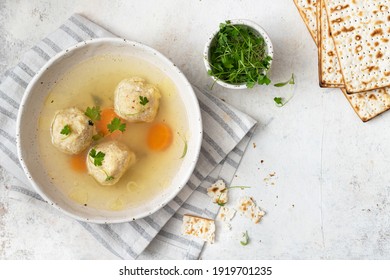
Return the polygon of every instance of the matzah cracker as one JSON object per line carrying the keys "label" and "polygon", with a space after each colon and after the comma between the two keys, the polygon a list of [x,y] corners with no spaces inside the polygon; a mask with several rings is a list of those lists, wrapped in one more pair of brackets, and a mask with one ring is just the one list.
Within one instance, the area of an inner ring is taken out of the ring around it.
{"label": "matzah cracker", "polygon": [[[368,121],[373,118],[390,109],[390,87],[385,87],[387,88],[372,91],[359,93],[358,95],[353,94],[349,95],[344,91],[342,90],[343,93],[358,116],[364,122]],[[310,29],[314,27],[309,27],[311,26],[305,22],[306,25],[311,33],[317,34],[317,29]],[[373,94],[378,98],[373,98],[372,94]],[[304,10],[300,11],[300,13],[306,11]],[[303,19],[307,18],[307,16],[304,16]],[[315,8],[315,5],[311,6]]]}
{"label": "matzah cracker", "polygon": [[321,87],[333,87],[344,88],[344,82],[339,63],[333,40],[330,33],[326,11],[323,0],[317,0],[317,21],[318,43],[318,52],[319,74],[319,82]]}
{"label": "matzah cracker", "polygon": [[228,200],[228,196],[227,194],[228,190],[223,180],[219,180],[217,181],[207,189],[207,193],[211,198],[212,196],[212,201],[217,204],[222,205],[226,204]]}
{"label": "matzah cracker", "polygon": [[390,86],[390,0],[373,1],[355,0],[324,0],[327,12],[329,25],[339,60],[344,80],[347,93],[356,93]]}
{"label": "matzah cracker", "polygon": [[317,0],[294,0],[294,2],[302,18],[312,37],[316,44],[317,44],[317,34],[316,29],[317,31],[316,9],[316,6]]}
{"label": "matzah cracker", "polygon": [[343,88],[343,92],[347,98],[353,108],[360,118],[365,122],[386,111],[390,109],[390,89],[388,86],[387,88],[375,90],[368,92],[363,93],[347,94]]}
{"label": "matzah cracker", "polygon": [[185,214],[184,216],[183,214],[182,232],[184,235],[188,235],[200,238],[205,241],[206,241],[211,244],[214,243],[215,235],[215,224],[214,220],[209,219]]}
{"label": "matzah cracker", "polygon": [[239,203],[237,208],[239,213],[240,213],[251,219],[255,224],[259,223],[262,218],[265,214],[265,212],[260,209],[256,204],[253,198],[251,197],[244,197],[240,198]]}

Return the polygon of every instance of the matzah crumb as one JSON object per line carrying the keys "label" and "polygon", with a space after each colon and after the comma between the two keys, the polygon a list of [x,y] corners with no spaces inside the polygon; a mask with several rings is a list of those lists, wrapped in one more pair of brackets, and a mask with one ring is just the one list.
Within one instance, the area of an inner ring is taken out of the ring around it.
{"label": "matzah crumb", "polygon": [[185,214],[183,217],[182,232],[183,234],[200,238],[205,241],[206,241],[211,244],[214,243],[215,235],[215,224],[214,220],[209,219]]}
{"label": "matzah crumb", "polygon": [[256,224],[260,222],[262,218],[265,214],[265,212],[260,209],[256,204],[253,198],[251,197],[244,197],[240,198],[239,203],[237,208],[239,213],[249,218]]}
{"label": "matzah crumb", "polygon": [[218,220],[222,221],[226,228],[231,229],[231,226],[229,222],[232,220],[235,215],[236,211],[235,209],[231,208],[229,208],[224,206],[220,208],[217,218]]}
{"label": "matzah crumb", "polygon": [[211,198],[212,196],[212,201],[217,204],[222,205],[226,204],[228,200],[228,196],[227,194],[228,190],[223,180],[219,180],[217,181],[207,189],[207,193]]}

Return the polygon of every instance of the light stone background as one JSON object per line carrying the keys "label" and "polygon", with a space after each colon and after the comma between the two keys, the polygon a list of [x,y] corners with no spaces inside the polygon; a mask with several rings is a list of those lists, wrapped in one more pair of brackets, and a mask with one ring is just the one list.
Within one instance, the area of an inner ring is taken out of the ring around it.
{"label": "light stone background", "polygon": [[[389,112],[367,123],[362,123],[338,89],[322,89],[318,87],[316,48],[295,7],[292,0],[194,0],[84,1],[69,0],[53,1],[34,0],[30,1],[0,0],[0,73],[18,62],[21,55],[75,12],[82,14],[120,36],[150,45],[169,57],[183,71],[190,81],[202,88],[209,88],[212,82],[205,72],[202,57],[203,47],[210,33],[224,20],[238,18],[251,19],[265,28],[273,41],[275,52],[271,77],[274,82],[287,80],[293,72],[297,78],[294,89],[261,86],[252,90],[234,91],[215,86],[211,92],[255,118],[259,124],[232,184],[253,187],[244,191],[236,189],[230,192],[232,202],[242,195],[252,195],[267,213],[260,225],[254,225],[239,215],[234,219],[230,231],[218,225],[216,244],[206,246],[201,259],[390,259],[390,177]],[[14,179],[0,168],[0,259],[111,259],[116,258],[101,246],[76,222],[49,207],[31,201],[27,203],[11,198],[7,189]],[[163,259],[163,252],[151,247],[140,258],[147,259]],[[274,105],[273,97],[295,95],[286,106],[279,108]],[[250,235],[250,244],[244,247],[239,244],[241,233],[246,230]]]}

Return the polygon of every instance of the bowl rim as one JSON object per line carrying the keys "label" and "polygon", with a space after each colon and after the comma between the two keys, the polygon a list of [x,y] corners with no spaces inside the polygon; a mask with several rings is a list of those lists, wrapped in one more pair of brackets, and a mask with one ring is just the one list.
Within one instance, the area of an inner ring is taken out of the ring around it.
{"label": "bowl rim", "polygon": [[[249,27],[253,29],[259,33],[264,39],[266,43],[267,49],[267,53],[272,59],[274,54],[273,49],[273,45],[271,40],[268,34],[265,29],[255,22],[251,20],[245,19],[231,19],[225,21],[230,21],[231,24],[236,25],[244,25]],[[211,33],[205,45],[203,53],[203,59],[205,67],[207,72],[211,69],[209,61],[209,54],[210,46],[213,40],[218,33],[220,29],[219,27]],[[213,80],[216,83],[226,88],[231,89],[246,89],[248,88],[245,83],[241,84],[230,84],[226,82],[209,75]],[[270,66],[271,68],[272,61],[271,59]]]}
{"label": "bowl rim", "polygon": [[[16,146],[18,159],[25,174],[28,180],[35,190],[42,198],[46,202],[64,214],[76,220],[84,222],[100,224],[110,224],[127,222],[137,220],[148,216],[158,211],[176,197],[189,180],[194,171],[199,158],[203,136],[203,126],[199,102],[192,85],[180,69],[169,59],[159,51],[149,46],[139,42],[117,37],[103,37],[101,38],[93,38],[84,40],[62,50],[49,59],[37,72],[31,80],[25,90],[21,100],[17,116],[16,125]],[[189,162],[189,167],[185,172],[181,172],[182,179],[180,184],[177,185],[170,194],[165,196],[165,199],[150,210],[142,214],[122,218],[118,217],[113,220],[109,218],[100,217],[94,218],[89,218],[77,215],[68,210],[61,207],[54,201],[47,196],[40,185],[36,181],[30,172],[30,168],[25,162],[23,154],[23,148],[21,136],[21,125],[26,108],[26,102],[31,94],[34,87],[48,68],[64,56],[70,54],[77,49],[83,47],[96,44],[103,44],[106,43],[113,43],[131,45],[145,50],[150,53],[152,53],[164,61],[167,66],[171,67],[182,81],[185,87],[191,91],[191,102],[197,108],[193,108],[196,115],[189,116],[199,125],[199,131],[190,135],[194,140],[194,153],[195,157]]]}

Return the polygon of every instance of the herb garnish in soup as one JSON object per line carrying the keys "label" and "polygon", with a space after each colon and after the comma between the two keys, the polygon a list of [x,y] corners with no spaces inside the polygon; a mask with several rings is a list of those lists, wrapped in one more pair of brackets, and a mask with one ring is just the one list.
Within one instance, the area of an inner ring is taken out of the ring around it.
{"label": "herb garnish in soup", "polygon": [[163,189],[167,188],[182,162],[183,152],[186,148],[187,128],[187,118],[182,102],[172,81],[153,65],[137,58],[105,55],[90,59],[76,66],[59,80],[51,90],[41,113],[39,139],[41,154],[48,174],[58,188],[71,199],[87,207],[109,210],[118,210],[142,204],[158,195]]}

